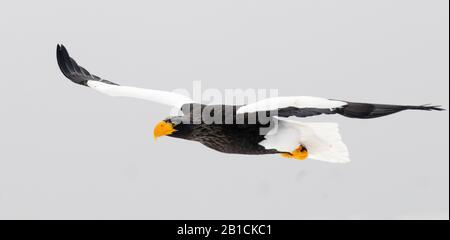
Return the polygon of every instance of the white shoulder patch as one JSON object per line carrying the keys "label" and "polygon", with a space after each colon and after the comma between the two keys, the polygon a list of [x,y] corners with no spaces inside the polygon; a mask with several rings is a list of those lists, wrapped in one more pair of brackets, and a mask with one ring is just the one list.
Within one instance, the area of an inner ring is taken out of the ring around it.
{"label": "white shoulder patch", "polygon": [[237,112],[239,114],[255,112],[260,111],[267,111],[274,110],[282,108],[290,107],[305,108],[316,108],[327,109],[338,108],[347,105],[347,103],[342,101],[331,100],[324,98],[305,96],[294,96],[292,97],[276,97],[272,98],[264,99],[260,101],[246,105],[238,109]]}

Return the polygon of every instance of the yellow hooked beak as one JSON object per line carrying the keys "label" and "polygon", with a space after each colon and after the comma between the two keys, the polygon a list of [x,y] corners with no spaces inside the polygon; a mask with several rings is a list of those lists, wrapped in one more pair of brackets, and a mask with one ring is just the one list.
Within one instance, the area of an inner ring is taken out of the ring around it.
{"label": "yellow hooked beak", "polygon": [[155,126],[154,131],[154,138],[155,140],[159,137],[172,134],[172,133],[176,131],[173,127],[173,124],[168,122],[162,121]]}

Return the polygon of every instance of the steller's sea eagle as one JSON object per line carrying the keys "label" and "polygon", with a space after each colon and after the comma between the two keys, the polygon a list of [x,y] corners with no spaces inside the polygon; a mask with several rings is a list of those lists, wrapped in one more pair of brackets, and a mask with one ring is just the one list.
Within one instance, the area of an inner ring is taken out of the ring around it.
{"label": "steller's sea eagle", "polygon": [[[63,45],[57,45],[57,59],[59,67],[63,74],[73,82],[82,85],[111,96],[120,96],[138,98],[168,105],[181,110],[182,114],[170,117],[158,123],[154,129],[154,137],[168,136],[190,140],[199,142],[208,147],[224,153],[237,154],[280,154],[284,157],[302,160],[308,158],[325,161],[343,163],[350,161],[347,147],[342,141],[336,123],[307,123],[296,121],[289,117],[303,118],[323,114],[337,114],[351,118],[368,119],[380,117],[406,110],[445,110],[438,106],[426,105],[416,106],[361,103],[306,96],[278,97],[269,98],[246,105],[207,105],[196,103],[186,96],[172,92],[139,88],[119,85],[91,74],[72,59]],[[205,111],[220,118],[219,122],[206,122],[202,115]],[[261,121],[262,116],[268,117],[268,121]],[[263,133],[260,129],[268,129]]]}

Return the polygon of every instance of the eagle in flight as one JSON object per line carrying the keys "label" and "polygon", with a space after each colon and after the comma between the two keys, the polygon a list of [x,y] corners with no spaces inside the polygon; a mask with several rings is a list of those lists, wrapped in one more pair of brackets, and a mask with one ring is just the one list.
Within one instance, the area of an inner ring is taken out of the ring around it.
{"label": "eagle in flight", "polygon": [[[360,103],[307,96],[273,97],[245,105],[207,105],[195,102],[186,96],[172,92],[123,86],[94,75],[79,65],[71,58],[63,45],[57,45],[57,59],[59,67],[63,74],[74,83],[89,87],[99,92],[112,96],[132,97],[156,102],[180,109],[180,115],[169,117],[157,123],[154,129],[154,137],[168,136],[190,140],[199,142],[208,147],[224,153],[237,154],[279,154],[284,157],[302,160],[308,158],[330,162],[343,163],[350,161],[347,147],[342,141],[336,123],[307,123],[294,120],[292,117],[301,118],[324,114],[337,114],[351,118],[368,119],[381,117],[405,110],[444,110],[440,106],[424,105],[418,106]],[[206,122],[202,114],[205,110],[217,116],[226,122]],[[264,115],[268,121],[262,121]]]}

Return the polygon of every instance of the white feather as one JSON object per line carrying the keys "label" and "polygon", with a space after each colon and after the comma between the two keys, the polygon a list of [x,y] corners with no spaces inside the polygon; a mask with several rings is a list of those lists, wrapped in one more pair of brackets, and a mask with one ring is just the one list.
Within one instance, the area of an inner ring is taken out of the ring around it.
{"label": "white feather", "polygon": [[156,90],[139,88],[135,87],[121,86],[108,84],[97,81],[88,81],[87,85],[93,89],[102,93],[112,96],[117,96],[137,98],[152,101],[163,104],[178,108],[179,109],[183,104],[190,103],[194,103],[191,99],[178,93]]}
{"label": "white feather", "polygon": [[336,123],[305,123],[284,118],[277,117],[278,121],[277,127],[271,130],[259,144],[263,146],[267,149],[275,149],[282,152],[293,152],[300,144],[307,148],[310,158],[329,162],[340,163],[350,162],[348,150],[345,144],[343,143]]}
{"label": "white feather", "polygon": [[238,109],[237,112],[238,114],[255,112],[260,111],[267,111],[274,110],[282,108],[290,107],[305,108],[316,108],[329,109],[338,108],[348,104],[342,101],[331,100],[324,98],[304,96],[293,96],[291,97],[277,97],[264,99],[260,101],[246,105]]}

